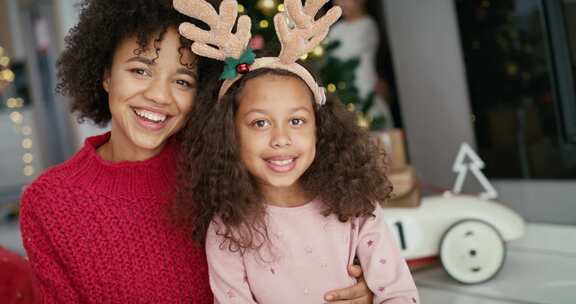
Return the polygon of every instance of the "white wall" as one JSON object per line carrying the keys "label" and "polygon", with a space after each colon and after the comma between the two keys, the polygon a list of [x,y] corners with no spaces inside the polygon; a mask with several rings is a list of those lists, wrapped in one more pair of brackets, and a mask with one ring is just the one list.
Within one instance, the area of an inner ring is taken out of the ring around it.
{"label": "white wall", "polygon": [[474,147],[475,141],[471,120],[468,94],[455,13],[452,0],[385,0],[385,13],[400,101],[401,109],[409,146],[411,162],[417,168],[419,176],[425,181],[450,188],[455,180],[451,168],[461,143],[466,141]]}

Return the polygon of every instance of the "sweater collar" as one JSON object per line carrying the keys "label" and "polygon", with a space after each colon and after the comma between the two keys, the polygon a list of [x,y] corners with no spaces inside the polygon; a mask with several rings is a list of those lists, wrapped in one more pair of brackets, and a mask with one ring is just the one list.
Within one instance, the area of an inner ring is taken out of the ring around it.
{"label": "sweater collar", "polygon": [[177,143],[172,137],[159,154],[147,160],[141,161],[129,161],[113,162],[102,159],[96,150],[110,139],[110,132],[104,134],[87,138],[84,146],[68,163],[69,169],[73,171],[70,176],[73,183],[79,187],[93,189],[102,194],[117,197],[136,198],[157,195],[163,196],[172,194],[175,188]]}

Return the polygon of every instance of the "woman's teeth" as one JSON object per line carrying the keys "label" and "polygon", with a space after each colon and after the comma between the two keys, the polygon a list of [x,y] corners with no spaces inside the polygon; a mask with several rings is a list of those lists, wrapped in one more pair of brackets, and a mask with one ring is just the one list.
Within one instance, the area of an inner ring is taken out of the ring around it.
{"label": "woman's teeth", "polygon": [[148,120],[156,123],[160,123],[165,121],[167,117],[166,115],[149,111],[140,109],[134,109],[134,112],[139,116]]}

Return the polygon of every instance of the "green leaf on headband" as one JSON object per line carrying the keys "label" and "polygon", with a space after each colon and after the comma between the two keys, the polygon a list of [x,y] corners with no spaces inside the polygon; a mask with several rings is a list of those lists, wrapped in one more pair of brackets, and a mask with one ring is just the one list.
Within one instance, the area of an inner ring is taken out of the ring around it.
{"label": "green leaf on headband", "polygon": [[237,76],[238,72],[237,73],[236,67],[241,64],[246,64],[250,65],[254,63],[256,56],[251,48],[247,48],[245,52],[237,59],[228,56],[225,60],[225,64],[224,69],[219,79],[229,79],[227,80],[233,79]]}

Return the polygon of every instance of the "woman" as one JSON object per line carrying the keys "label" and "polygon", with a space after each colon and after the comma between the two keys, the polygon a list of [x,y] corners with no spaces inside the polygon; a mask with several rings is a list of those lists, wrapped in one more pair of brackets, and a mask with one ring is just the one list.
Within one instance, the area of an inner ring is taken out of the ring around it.
{"label": "woman", "polygon": [[[59,61],[60,91],[72,99],[72,107],[81,117],[102,125],[111,122],[111,132],[87,139],[83,148],[66,162],[48,170],[28,187],[22,199],[21,226],[23,239],[35,277],[38,293],[44,303],[213,303],[209,287],[205,253],[201,245],[195,244],[186,229],[172,223],[168,211],[175,187],[175,159],[178,155],[178,135],[195,103],[211,100],[211,86],[215,81],[220,68],[208,61],[194,57],[189,50],[189,43],[177,33],[176,28],[182,22],[192,20],[174,11],[170,1],[150,0],[128,1],[104,0],[83,1],[79,22],[67,38],[67,47]],[[341,303],[370,303],[371,296],[363,282],[351,288],[335,291],[334,299],[352,299]]]}

